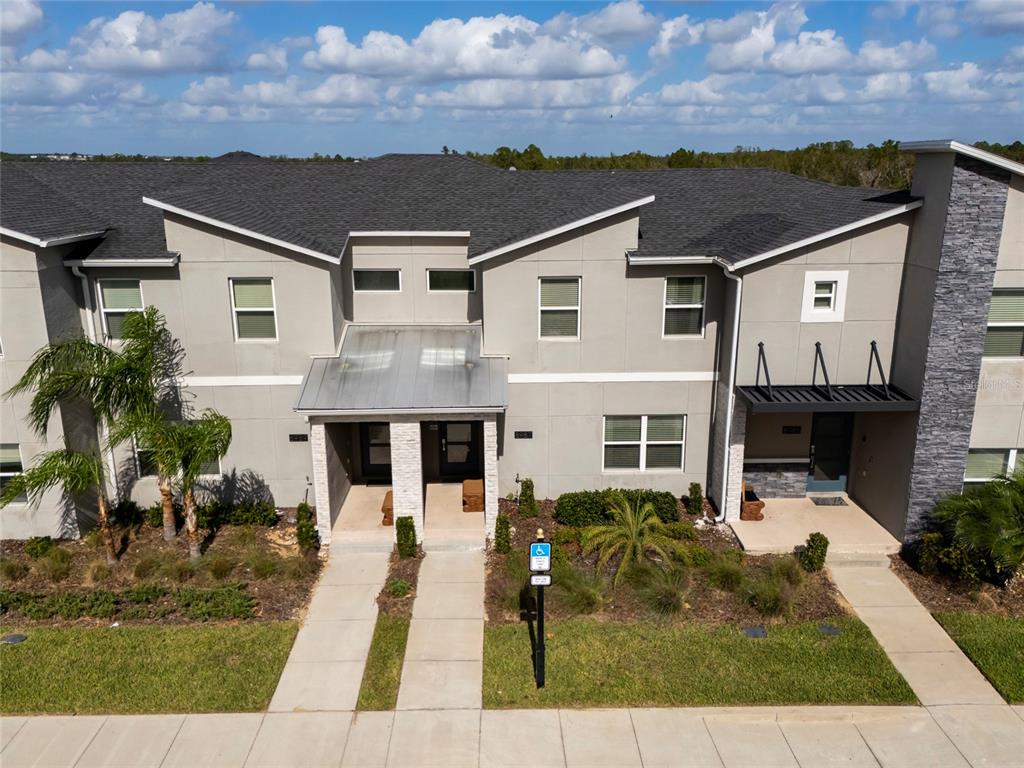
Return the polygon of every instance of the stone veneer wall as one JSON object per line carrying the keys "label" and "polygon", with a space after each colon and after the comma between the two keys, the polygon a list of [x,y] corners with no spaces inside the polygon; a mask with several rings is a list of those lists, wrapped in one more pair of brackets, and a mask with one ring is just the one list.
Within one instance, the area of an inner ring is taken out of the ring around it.
{"label": "stone veneer wall", "polygon": [[726,510],[725,520],[738,520],[740,515],[743,495],[743,485],[746,419],[748,410],[746,402],[734,397],[735,402],[732,425],[732,433],[730,438]]}
{"label": "stone veneer wall", "polygon": [[746,462],[743,469],[743,480],[751,485],[757,495],[761,498],[793,498],[805,496],[808,476],[807,462],[798,463]]}
{"label": "stone veneer wall", "polygon": [[909,495],[904,541],[911,542],[919,537],[936,502],[945,495],[960,491],[966,464],[987,321],[1009,182],[1009,172],[957,155],[954,167],[937,272]]}
{"label": "stone veneer wall", "polygon": [[310,444],[312,460],[314,497],[317,525],[317,529],[321,544],[326,546],[330,544],[332,531],[328,471],[326,431],[324,423],[310,423]]}
{"label": "stone veneer wall", "polygon": [[498,463],[497,459],[498,435],[496,417],[492,415],[485,418],[483,422],[484,483],[485,509],[485,535],[488,540],[493,540],[498,512]]}
{"label": "stone veneer wall", "polygon": [[392,469],[392,486],[395,518],[402,516],[412,516],[418,541],[423,541],[424,523],[424,500],[421,441],[421,429],[419,420],[401,421],[393,419],[390,423],[390,438]]}

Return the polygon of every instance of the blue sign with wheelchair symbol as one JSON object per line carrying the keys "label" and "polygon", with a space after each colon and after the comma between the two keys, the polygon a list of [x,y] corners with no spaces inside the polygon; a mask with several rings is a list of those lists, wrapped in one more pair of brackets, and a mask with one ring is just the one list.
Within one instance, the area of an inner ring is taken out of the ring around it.
{"label": "blue sign with wheelchair symbol", "polygon": [[551,559],[551,544],[547,542],[535,542],[530,544],[530,570],[536,572],[550,571]]}

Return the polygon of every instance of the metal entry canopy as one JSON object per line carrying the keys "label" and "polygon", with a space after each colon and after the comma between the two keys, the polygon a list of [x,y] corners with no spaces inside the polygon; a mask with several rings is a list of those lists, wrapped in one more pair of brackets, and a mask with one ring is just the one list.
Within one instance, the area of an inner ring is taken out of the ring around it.
{"label": "metal entry canopy", "polygon": [[886,411],[901,412],[918,411],[919,402],[891,384],[884,387],[869,384],[851,385],[833,385],[828,388],[811,385],[772,385],[770,390],[762,386],[737,386],[737,394],[748,402],[753,413],[814,412],[875,412]]}

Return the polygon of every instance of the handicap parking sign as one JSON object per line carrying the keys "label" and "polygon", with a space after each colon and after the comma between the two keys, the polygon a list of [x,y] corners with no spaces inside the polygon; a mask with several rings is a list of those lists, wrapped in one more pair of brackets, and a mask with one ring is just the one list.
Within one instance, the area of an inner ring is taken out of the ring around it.
{"label": "handicap parking sign", "polygon": [[530,544],[530,570],[536,572],[545,572],[550,570],[551,562],[551,544],[547,542],[535,542]]}

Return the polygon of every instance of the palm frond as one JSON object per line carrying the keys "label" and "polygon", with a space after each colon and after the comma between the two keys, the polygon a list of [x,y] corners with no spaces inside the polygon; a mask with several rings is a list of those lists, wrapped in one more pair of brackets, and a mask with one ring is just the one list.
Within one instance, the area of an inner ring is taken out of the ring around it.
{"label": "palm frond", "polygon": [[65,448],[46,452],[36,459],[35,463],[20,474],[8,479],[0,496],[0,507],[5,506],[24,494],[35,504],[45,492],[60,485],[69,495],[77,495],[95,488],[102,488],[104,473],[103,461],[98,454],[82,452]]}

